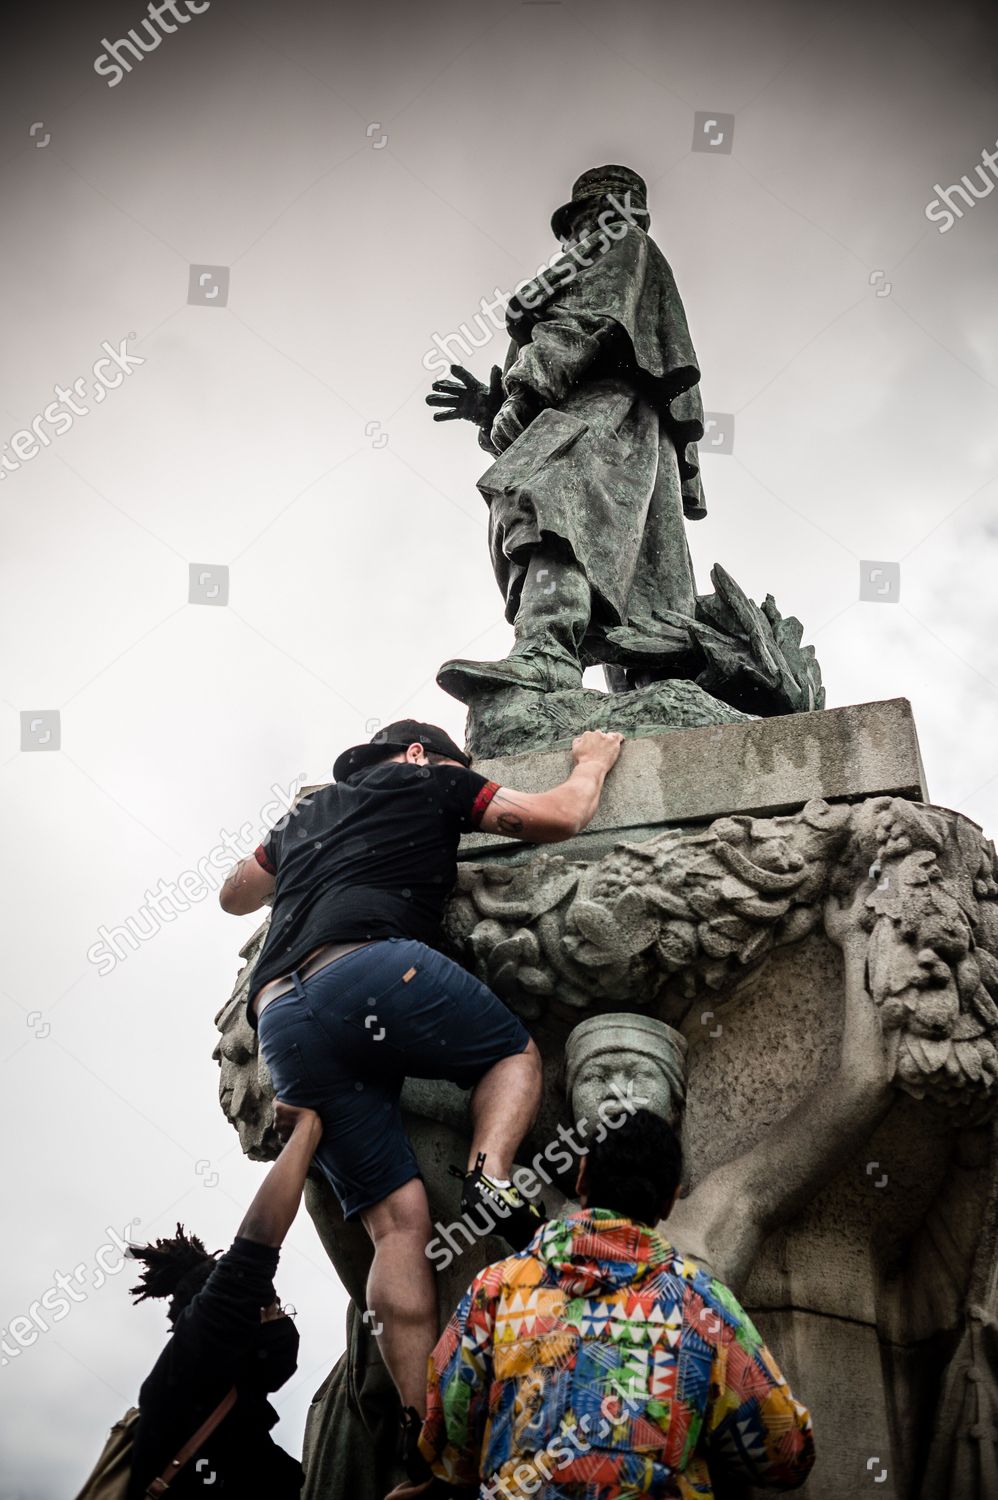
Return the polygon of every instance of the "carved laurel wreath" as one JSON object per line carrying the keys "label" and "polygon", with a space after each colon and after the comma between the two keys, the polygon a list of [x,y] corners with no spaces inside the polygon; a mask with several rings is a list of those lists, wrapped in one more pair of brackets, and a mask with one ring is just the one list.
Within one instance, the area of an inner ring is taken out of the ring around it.
{"label": "carved laurel wreath", "polygon": [[599,862],[583,863],[544,853],[524,866],[462,866],[448,914],[448,934],[479,977],[529,1020],[550,1006],[581,1010],[598,1001],[651,1009],[676,1024],[698,1000],[731,989],[778,945],[799,941],[821,926],[826,899],[860,896],[857,921],[868,937],[867,983],[895,1057],[896,1086],[957,1114],[961,1123],[977,1123],[992,1113],[998,1094],[998,894],[994,844],[963,815],[897,798],[877,797],[852,806],[812,801],[796,814],[769,818],[725,816],[697,833],[668,832],[642,843],[621,843]]}

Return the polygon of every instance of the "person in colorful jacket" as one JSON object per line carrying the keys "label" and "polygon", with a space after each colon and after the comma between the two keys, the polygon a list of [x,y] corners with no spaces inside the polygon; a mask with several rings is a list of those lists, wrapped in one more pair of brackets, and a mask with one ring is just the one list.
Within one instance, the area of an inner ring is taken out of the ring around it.
{"label": "person in colorful jacket", "polygon": [[581,1211],[546,1224],[523,1251],[487,1268],[475,1278],[442,1335],[430,1363],[427,1416],[418,1445],[433,1475],[422,1495],[455,1494],[489,1500],[564,1500],[575,1496],[603,1500],[711,1500],[730,1483],[792,1490],[805,1482],[815,1459],[812,1423],[747,1314],[726,1287],[676,1250],[656,1228],[678,1197],[682,1171],[681,1146],[669,1123],[640,1108],[613,1122],[582,1160],[576,1189]]}

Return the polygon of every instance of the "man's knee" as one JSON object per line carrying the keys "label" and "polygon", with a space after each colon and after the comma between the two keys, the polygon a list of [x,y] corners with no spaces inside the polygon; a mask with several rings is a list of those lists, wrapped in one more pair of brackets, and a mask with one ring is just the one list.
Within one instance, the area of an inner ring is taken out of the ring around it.
{"label": "man's knee", "polygon": [[543,1068],[542,1056],[533,1037],[528,1034],[525,1042],[519,1051],[508,1053],[491,1065],[483,1077],[487,1077],[496,1069],[504,1069],[508,1072],[510,1065],[514,1065],[522,1076],[525,1072],[540,1078]]}
{"label": "man's knee", "polygon": [[360,1217],[375,1246],[390,1236],[398,1236],[428,1239],[432,1231],[428,1201],[422,1179],[417,1177],[404,1184],[378,1203],[361,1211]]}
{"label": "man's knee", "polygon": [[509,1052],[492,1063],[478,1078],[479,1084],[490,1078],[499,1069],[508,1079],[511,1067],[516,1069],[520,1076],[525,1072],[541,1077],[543,1067],[541,1054],[533,1038],[528,1035],[525,1043],[517,1052]]}
{"label": "man's knee", "polygon": [[533,1080],[539,1084],[542,1077],[543,1069],[542,1057],[537,1045],[532,1037],[528,1037],[527,1043],[517,1056],[525,1066]]}

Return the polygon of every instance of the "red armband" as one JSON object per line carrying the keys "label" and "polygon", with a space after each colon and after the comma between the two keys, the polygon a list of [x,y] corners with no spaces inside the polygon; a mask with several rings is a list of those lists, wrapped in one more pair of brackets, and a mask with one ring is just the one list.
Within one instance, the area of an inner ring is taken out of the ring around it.
{"label": "red armband", "polygon": [[254,850],[254,856],[260,866],[269,874],[276,876],[277,872],[276,868],[270,859],[262,843]]}
{"label": "red armband", "polygon": [[487,781],[476,796],[469,813],[469,820],[474,828],[478,828],[486,810],[493,798],[500,789],[500,784],[493,781]]}

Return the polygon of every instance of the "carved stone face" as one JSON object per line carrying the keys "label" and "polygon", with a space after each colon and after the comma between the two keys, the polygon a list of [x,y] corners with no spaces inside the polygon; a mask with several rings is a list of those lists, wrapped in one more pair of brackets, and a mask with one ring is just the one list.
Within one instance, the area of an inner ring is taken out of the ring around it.
{"label": "carved stone face", "polygon": [[685,1044],[681,1035],[665,1024],[643,1016],[614,1015],[585,1021],[570,1034],[566,1044],[566,1064],[572,1114],[576,1120],[597,1121],[601,1105],[628,1100],[633,1108],[642,1107],[678,1126],[681,1119],[685,1095]]}
{"label": "carved stone face", "polygon": [[659,1062],[646,1053],[620,1050],[608,1053],[585,1064],[576,1076],[571,1096],[572,1113],[576,1120],[596,1121],[601,1103],[627,1099],[636,1107],[643,1107],[673,1123],[680,1112],[673,1095],[669,1080]]}
{"label": "carved stone face", "polygon": [[270,1159],[280,1147],[272,1127],[273,1096],[267,1069],[257,1048],[256,1037],[246,1018],[244,996],[239,992],[216,1019],[222,1034],[213,1054],[220,1064],[219,1097],[223,1112],[238,1131],[243,1152],[253,1159]]}

